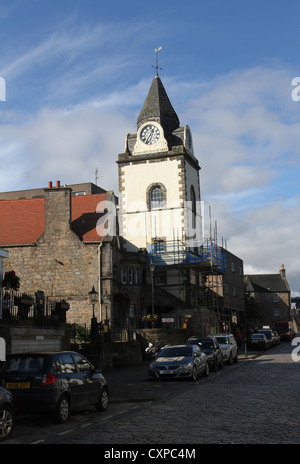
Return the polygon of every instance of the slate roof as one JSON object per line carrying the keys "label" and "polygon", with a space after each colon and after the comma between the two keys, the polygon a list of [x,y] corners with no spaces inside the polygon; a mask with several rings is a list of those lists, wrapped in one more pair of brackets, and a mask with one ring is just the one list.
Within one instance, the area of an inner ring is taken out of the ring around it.
{"label": "slate roof", "polygon": [[138,128],[144,123],[151,120],[160,123],[164,130],[168,132],[172,132],[180,127],[179,119],[174,109],[171,104],[167,94],[161,80],[157,74],[152,83],[145,102],[143,107],[138,117],[137,122]]}
{"label": "slate roof", "polygon": [[[45,228],[45,200],[42,198],[30,198],[32,199],[0,200],[0,246],[27,245],[33,245],[43,233]],[[105,200],[106,194],[97,194],[81,196],[72,196],[72,209],[71,228],[78,236],[82,240],[86,242],[101,242],[103,238],[99,236],[96,229],[97,220],[101,217],[101,213],[95,213],[98,203]]]}
{"label": "slate roof", "polygon": [[265,274],[249,275],[245,276],[246,278],[246,287],[247,291],[262,292],[275,292],[277,293],[291,291],[287,283],[286,279],[282,278],[280,273],[276,274]]}

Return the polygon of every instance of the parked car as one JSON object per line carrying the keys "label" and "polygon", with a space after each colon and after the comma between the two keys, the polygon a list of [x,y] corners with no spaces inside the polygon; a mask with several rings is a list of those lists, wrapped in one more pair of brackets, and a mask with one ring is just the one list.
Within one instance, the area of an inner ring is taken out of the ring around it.
{"label": "parked car", "polygon": [[275,323],[274,328],[278,333],[282,341],[286,341],[284,340],[291,341],[295,336],[295,332],[292,321],[279,321]]}
{"label": "parked car", "polygon": [[271,346],[271,342],[266,336],[264,333],[252,333],[250,337],[247,342],[247,346],[249,349],[262,350],[266,350],[270,348]]}
{"label": "parked car", "polygon": [[15,421],[15,409],[12,395],[9,391],[4,388],[0,387],[0,441],[3,441],[9,437],[10,437],[14,429]]}
{"label": "parked car", "polygon": [[233,334],[227,334],[224,333],[220,334],[214,335],[221,348],[223,353],[223,358],[226,363],[231,364],[238,361],[238,346]]}
{"label": "parked car", "polygon": [[187,340],[187,345],[195,344],[200,347],[202,351],[206,354],[210,370],[216,371],[218,367],[219,368],[223,368],[223,356],[222,351],[215,337],[211,336],[205,338],[201,338],[194,336]]}
{"label": "parked car", "polygon": [[277,331],[273,331],[273,333],[275,341],[275,346],[279,344],[280,344],[281,341],[280,336]]}
{"label": "parked car", "polygon": [[275,346],[275,338],[272,330],[270,329],[260,329],[259,328],[258,333],[262,333],[266,335],[267,339],[270,340],[271,344],[271,346]]}
{"label": "parked car", "polygon": [[58,422],[63,423],[67,421],[71,410],[94,404],[98,410],[106,410],[109,402],[109,390],[105,379],[100,370],[95,368],[88,360],[77,352],[64,352],[34,352],[9,355],[0,372],[0,385],[11,391],[16,408],[21,411],[32,412],[53,412]]}
{"label": "parked car", "polygon": [[172,345],[163,348],[149,367],[149,380],[162,379],[173,379],[188,378],[195,381],[201,374],[207,376],[209,372],[209,368],[206,355],[197,345],[192,345],[188,346],[184,345]]}

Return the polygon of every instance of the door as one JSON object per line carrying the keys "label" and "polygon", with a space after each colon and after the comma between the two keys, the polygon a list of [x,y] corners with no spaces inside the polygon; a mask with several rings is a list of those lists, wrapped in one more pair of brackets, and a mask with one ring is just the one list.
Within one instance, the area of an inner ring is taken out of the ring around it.
{"label": "door", "polygon": [[82,381],[83,388],[84,392],[84,404],[96,404],[99,399],[99,394],[101,385],[97,379],[93,377],[94,370],[93,366],[89,363],[87,359],[77,353],[71,353],[76,363],[78,372]]}

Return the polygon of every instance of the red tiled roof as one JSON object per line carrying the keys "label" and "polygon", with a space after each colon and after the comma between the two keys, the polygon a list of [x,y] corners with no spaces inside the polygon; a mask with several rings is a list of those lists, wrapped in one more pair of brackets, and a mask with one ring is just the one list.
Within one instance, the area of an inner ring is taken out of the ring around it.
{"label": "red tiled roof", "polygon": [[0,202],[0,242],[2,246],[9,245],[22,245],[33,244],[44,231],[44,199],[40,198],[34,199],[2,200]]}
{"label": "red tiled roof", "polygon": [[[29,199],[0,200],[0,246],[19,245],[29,245],[34,244],[44,231],[45,227],[45,202],[43,198],[33,198]],[[98,203],[105,200],[105,194],[93,194],[95,195],[77,196],[72,196],[72,216],[71,229],[78,235],[81,240],[89,242],[94,241],[100,241],[103,239],[98,234],[96,229],[97,221],[101,216],[96,210]]]}
{"label": "red tiled roof", "polygon": [[97,221],[103,215],[100,213],[96,213],[97,206],[101,201],[105,201],[106,193],[102,194],[98,194],[77,196],[72,196],[72,221],[71,228],[79,237],[81,239],[88,242],[95,241],[102,241],[102,237],[99,236],[96,229]]}

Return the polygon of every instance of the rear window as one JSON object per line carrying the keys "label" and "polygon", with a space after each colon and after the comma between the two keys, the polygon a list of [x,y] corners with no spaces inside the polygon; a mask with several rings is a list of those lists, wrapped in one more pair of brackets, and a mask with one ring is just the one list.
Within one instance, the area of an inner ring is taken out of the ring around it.
{"label": "rear window", "polygon": [[7,372],[33,373],[39,372],[39,371],[43,370],[45,360],[45,356],[33,356],[14,356],[7,359],[6,363],[4,363],[3,369]]}

